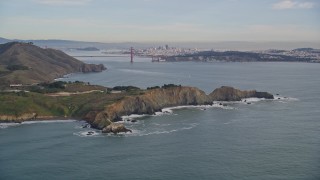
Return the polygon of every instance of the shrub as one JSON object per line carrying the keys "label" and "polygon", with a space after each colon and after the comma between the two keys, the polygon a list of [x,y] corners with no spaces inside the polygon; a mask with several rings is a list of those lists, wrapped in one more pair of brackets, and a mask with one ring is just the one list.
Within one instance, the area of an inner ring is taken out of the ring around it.
{"label": "shrub", "polygon": [[154,87],[148,87],[147,90],[155,89],[159,89],[161,87],[157,86],[152,86]]}
{"label": "shrub", "polygon": [[112,90],[119,91],[129,91],[140,90],[140,88],[133,86],[115,86],[115,88],[114,86]]}
{"label": "shrub", "polygon": [[8,68],[7,69],[11,71],[20,70],[28,70],[30,69],[26,66],[20,65],[10,65],[6,67]]}
{"label": "shrub", "polygon": [[181,85],[169,84],[165,84],[161,87],[165,89],[167,88],[176,87],[181,87]]}

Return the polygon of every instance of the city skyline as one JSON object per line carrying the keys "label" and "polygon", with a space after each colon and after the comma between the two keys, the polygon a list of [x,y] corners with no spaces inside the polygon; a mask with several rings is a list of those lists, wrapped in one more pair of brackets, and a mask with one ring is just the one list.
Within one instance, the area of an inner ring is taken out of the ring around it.
{"label": "city skyline", "polygon": [[301,41],[320,42],[320,24],[317,19],[320,15],[320,3],[316,0],[263,0],[259,1],[249,0],[218,0],[214,1],[206,0],[201,1],[189,0],[185,1],[171,0],[108,0],[104,1],[98,0],[13,0],[0,2],[0,37],[12,39],[63,39],[85,41],[110,42],[153,42],[157,41],[176,42],[196,41],[205,42],[228,41]]}

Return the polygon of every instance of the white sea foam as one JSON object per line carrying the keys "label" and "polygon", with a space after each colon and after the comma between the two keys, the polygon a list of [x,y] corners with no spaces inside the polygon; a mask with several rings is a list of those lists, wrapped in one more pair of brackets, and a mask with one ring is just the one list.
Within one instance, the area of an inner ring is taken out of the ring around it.
{"label": "white sea foam", "polygon": [[89,129],[91,130],[77,132],[73,133],[75,135],[81,137],[102,137],[102,133],[99,131],[93,129]]}
{"label": "white sea foam", "polygon": [[286,101],[290,101],[288,102],[293,101],[299,101],[299,99],[291,97],[286,97],[278,96],[274,96],[274,100],[279,101],[283,101],[281,102]]}
{"label": "white sea foam", "polygon": [[49,123],[68,123],[78,121],[76,120],[42,120],[40,121],[27,121],[20,123],[0,123],[0,129],[2,129],[15,126],[25,125],[34,124]]}
{"label": "white sea foam", "polygon": [[[178,125],[182,127],[177,128],[171,127],[174,125],[170,124],[162,124],[152,123],[152,125],[151,126],[147,128],[143,128],[142,125],[132,124],[127,127],[132,130],[132,133],[128,132],[127,133],[123,132],[116,134],[111,133],[105,134],[98,130],[92,129],[91,128],[86,130],[73,133],[75,135],[81,137],[106,137],[104,136],[113,137],[136,137],[152,135],[167,134],[168,134],[181,131],[188,130],[192,129],[199,125],[198,123],[189,123],[185,124],[185,123]],[[142,128],[144,130],[142,130],[138,128]],[[91,134],[88,133],[92,132],[91,133]]]}
{"label": "white sea foam", "polygon": [[162,127],[169,126],[172,124],[162,124],[156,123],[152,123],[153,125]]}
{"label": "white sea foam", "polygon": [[121,116],[121,117],[123,121],[124,122],[139,118],[141,118],[146,116],[150,116],[152,115],[142,114],[144,115],[132,114],[131,115],[125,116]]}
{"label": "white sea foam", "polygon": [[213,108],[230,109],[234,109],[236,108],[225,105],[228,103],[220,102],[216,101],[215,103],[214,101],[212,105],[193,105],[179,106],[167,108],[164,108],[169,111],[170,111],[178,109],[183,109],[194,108],[202,110],[206,110],[208,108]]}
{"label": "white sea foam", "polygon": [[170,108],[166,108],[164,109],[160,112],[154,112],[156,113],[152,115],[146,114],[139,115],[137,114],[133,114],[125,116],[121,116],[122,119],[123,120],[118,122],[127,123],[135,119],[142,118],[142,117],[155,116],[171,115],[173,114],[172,110],[168,109]]}
{"label": "white sea foam", "polygon": [[187,124],[183,127],[178,128],[176,129],[166,130],[156,131],[144,133],[137,134],[136,136],[142,136],[153,135],[164,134],[168,134],[180,131],[193,129],[194,128],[199,125],[197,124],[199,123],[190,123],[192,124]]}
{"label": "white sea foam", "polygon": [[181,109],[194,108],[202,110],[206,110],[208,108],[213,108],[230,109],[236,109],[233,107],[228,106],[224,105],[227,103],[221,104],[219,103],[221,102],[215,102],[211,105],[192,105],[178,106],[166,108],[164,108],[160,111],[162,112],[154,112],[156,113],[152,115],[144,114],[140,115],[136,114],[133,114],[125,116],[121,116],[121,117],[123,121],[119,121],[123,123],[129,122],[132,120],[139,118],[150,116],[155,116],[172,115],[177,115],[173,113],[173,110]]}
{"label": "white sea foam", "polygon": [[17,123],[0,123],[0,129],[3,129],[15,126],[19,126],[21,124]]}
{"label": "white sea foam", "polygon": [[146,131],[143,131],[132,129],[132,133],[120,133],[116,135],[112,134],[108,134],[108,136],[121,137],[125,136],[128,137],[146,136],[151,135],[168,134],[180,131],[193,129],[194,128],[199,124],[197,123],[192,123],[190,124],[186,124],[182,127],[173,129],[163,130],[155,130],[150,132]]}
{"label": "white sea foam", "polygon": [[286,103],[292,101],[297,101],[300,99],[290,97],[274,96],[274,99],[257,98],[247,98],[240,100],[242,101],[226,102],[222,102],[220,103],[233,104],[238,104],[236,103],[245,104],[252,104],[263,101],[277,101],[282,103]]}
{"label": "white sea foam", "polygon": [[218,108],[219,108],[227,110],[232,110],[237,108],[229,106],[227,105],[231,103],[221,102],[213,102],[213,105],[209,107]]}
{"label": "white sea foam", "polygon": [[241,102],[252,103],[258,102],[266,100],[265,98],[244,98],[246,99],[242,99]]}
{"label": "white sea foam", "polygon": [[20,123],[23,124],[34,124],[49,123],[66,123],[75,122],[78,120],[42,120],[40,121],[27,121]]}
{"label": "white sea foam", "polygon": [[78,124],[73,128],[78,129],[91,128],[91,125],[84,121],[82,121],[81,124]]}

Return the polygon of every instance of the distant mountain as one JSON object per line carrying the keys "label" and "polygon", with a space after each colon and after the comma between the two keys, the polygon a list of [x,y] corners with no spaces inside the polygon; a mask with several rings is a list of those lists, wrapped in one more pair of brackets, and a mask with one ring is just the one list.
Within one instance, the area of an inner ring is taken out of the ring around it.
{"label": "distant mountain", "polygon": [[320,53],[320,49],[308,48],[299,48],[292,50],[294,51],[301,52],[316,53]]}
{"label": "distant mountain", "polygon": [[293,51],[271,51],[273,54],[252,52],[230,51],[219,52],[215,51],[201,51],[196,53],[183,55],[171,56],[163,58],[167,61],[185,61],[208,62],[222,61],[229,62],[284,62],[314,62],[319,63],[318,54],[314,53],[310,53],[301,49],[310,50],[311,49],[301,48],[300,52],[303,52],[302,55]]}
{"label": "distant mountain", "polygon": [[147,43],[137,43],[131,42],[115,43],[111,43],[91,42],[80,41],[66,40],[58,40],[54,39],[44,40],[27,40],[11,39],[1,38],[0,36],[0,44],[2,44],[10,42],[20,42],[27,43],[31,42],[35,45],[45,48],[53,48],[62,50],[69,49],[73,49],[91,47],[95,47],[98,49],[129,49],[130,47],[143,48],[151,47],[154,45]]}
{"label": "distant mountain", "polygon": [[85,48],[76,48],[76,50],[85,51],[99,51],[99,49],[95,47],[87,47]]}
{"label": "distant mountain", "polygon": [[70,56],[59,50],[51,49],[43,49],[30,43],[23,43],[11,42],[4,44],[0,45],[0,79],[1,85],[16,84],[28,84],[51,81],[66,74],[77,72],[99,72],[106,69],[102,64],[100,65],[87,64],[80,61]]}
{"label": "distant mountain", "polygon": [[0,37],[0,44],[2,44],[7,43],[13,41],[8,39],[2,38]]}
{"label": "distant mountain", "polygon": [[167,44],[171,47],[186,48],[194,48],[212,50],[210,49],[221,50],[238,50],[242,51],[259,50],[275,49],[290,50],[302,47],[311,47],[316,49],[320,49],[320,42],[270,42],[261,42],[239,41],[231,41],[209,42],[148,42],[128,42],[112,43],[90,42],[81,41],[65,40],[58,40],[54,39],[44,40],[30,40],[6,39],[0,37],[0,44],[11,42],[32,42],[36,45],[42,47],[48,47],[62,50],[71,49],[90,47],[95,47],[102,50],[105,49],[128,49],[133,46],[136,49],[164,46]]}

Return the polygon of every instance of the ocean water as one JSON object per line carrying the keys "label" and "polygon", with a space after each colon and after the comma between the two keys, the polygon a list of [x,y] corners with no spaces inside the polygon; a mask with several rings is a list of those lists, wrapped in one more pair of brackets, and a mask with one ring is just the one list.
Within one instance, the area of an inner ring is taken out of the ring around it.
{"label": "ocean water", "polygon": [[[273,179],[310,179],[320,180],[320,64],[296,63],[204,63],[187,62],[175,63],[152,63],[148,58],[136,58],[134,63],[129,63],[129,57],[82,57],[81,60],[91,63],[103,63],[109,69],[101,73],[77,74],[70,75],[63,80],[70,81],[79,80],[110,87],[118,85],[132,85],[144,88],[151,86],[160,85],[171,83],[198,87],[208,93],[223,85],[231,86],[242,89],[254,89],[279,94],[275,100],[266,100],[250,99],[251,105],[244,102],[229,103],[225,107],[220,105],[195,107],[182,107],[170,109],[166,109],[166,113],[159,114],[152,116],[134,116],[124,117],[124,122],[134,133],[114,135],[105,135],[96,130],[82,127],[85,123],[80,121],[47,121],[38,123],[6,124],[0,124],[0,179],[22,179],[26,180],[43,179],[160,179],[224,179],[247,180],[264,179],[268,180]],[[94,131],[94,135],[88,136],[87,131]],[[127,120],[136,119],[135,124]]]}

